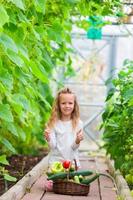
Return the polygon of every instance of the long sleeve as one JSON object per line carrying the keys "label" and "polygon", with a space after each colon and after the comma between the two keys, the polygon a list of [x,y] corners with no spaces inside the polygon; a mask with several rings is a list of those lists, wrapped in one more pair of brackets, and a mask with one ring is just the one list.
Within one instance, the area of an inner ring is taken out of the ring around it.
{"label": "long sleeve", "polygon": [[[79,148],[80,144],[81,143],[77,144],[76,143],[75,141],[74,141],[71,146],[72,150],[74,150],[74,151]],[[78,127],[77,132],[80,130],[84,131],[83,130],[83,123],[80,119]],[[75,138],[76,140],[76,135]],[[76,134],[77,134],[77,133],[76,132]]]}
{"label": "long sleeve", "polygon": [[52,130],[50,134],[50,141],[48,143],[50,148],[53,149],[56,147],[56,136],[54,130]]}
{"label": "long sleeve", "polygon": [[77,148],[81,145],[80,144],[76,144],[76,142],[74,142],[71,147],[73,150],[79,149]]}

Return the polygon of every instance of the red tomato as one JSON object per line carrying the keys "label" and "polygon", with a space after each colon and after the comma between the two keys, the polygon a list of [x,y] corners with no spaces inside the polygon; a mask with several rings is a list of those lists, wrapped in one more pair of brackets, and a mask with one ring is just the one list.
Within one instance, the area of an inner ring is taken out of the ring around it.
{"label": "red tomato", "polygon": [[71,162],[70,160],[66,160],[64,161],[63,162],[63,167],[66,169],[70,168]]}

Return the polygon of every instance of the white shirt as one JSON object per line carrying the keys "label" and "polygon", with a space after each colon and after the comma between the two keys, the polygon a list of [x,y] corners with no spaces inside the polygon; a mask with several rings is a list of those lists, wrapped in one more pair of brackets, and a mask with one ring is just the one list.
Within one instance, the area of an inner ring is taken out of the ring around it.
{"label": "white shirt", "polygon": [[50,138],[49,145],[51,150],[50,152],[49,161],[49,165],[56,161],[70,160],[73,161],[73,159],[76,159],[78,168],[80,165],[78,155],[78,150],[79,144],[77,144],[75,143],[76,135],[79,130],[83,129],[83,123],[80,119],[75,131],[74,129],[73,131],[71,119],[70,121],[64,121],[58,120],[58,121],[55,126],[52,130],[50,134]]}

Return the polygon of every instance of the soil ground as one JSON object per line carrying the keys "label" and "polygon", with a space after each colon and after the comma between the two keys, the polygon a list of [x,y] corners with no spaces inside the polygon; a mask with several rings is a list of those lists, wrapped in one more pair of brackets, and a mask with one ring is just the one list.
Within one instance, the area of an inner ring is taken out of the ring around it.
{"label": "soil ground", "polygon": [[[39,152],[39,155],[35,156],[27,155],[12,155],[12,156],[8,158],[8,160],[10,164],[9,166],[6,166],[7,171],[8,169],[9,174],[17,178],[17,182],[18,181],[27,173],[39,162],[42,158],[48,154],[48,149],[44,149]],[[0,195],[2,195],[7,190],[15,184],[16,184],[16,182],[12,182],[8,181],[5,182],[1,176],[0,177]]]}

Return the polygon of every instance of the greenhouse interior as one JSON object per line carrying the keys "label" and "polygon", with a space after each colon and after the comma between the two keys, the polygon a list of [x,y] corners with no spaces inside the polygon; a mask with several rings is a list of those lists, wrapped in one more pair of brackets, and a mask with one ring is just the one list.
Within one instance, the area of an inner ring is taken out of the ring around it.
{"label": "greenhouse interior", "polygon": [[0,200],[57,200],[65,199],[108,200],[133,200],[133,0],[0,0]]}

